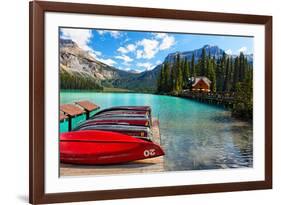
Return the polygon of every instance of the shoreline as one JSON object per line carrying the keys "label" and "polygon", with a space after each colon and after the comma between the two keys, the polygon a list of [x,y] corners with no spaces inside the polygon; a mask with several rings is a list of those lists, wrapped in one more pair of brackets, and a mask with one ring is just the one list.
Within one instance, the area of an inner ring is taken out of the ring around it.
{"label": "shoreline", "polygon": [[235,118],[236,119],[251,123],[253,123],[253,120],[249,118],[245,118],[238,115],[234,115],[232,111],[231,106],[225,106],[224,104],[220,103],[209,103],[205,101],[195,97],[186,97],[180,94],[165,93],[149,92],[145,92],[127,91],[120,91],[122,90],[116,91],[111,90],[106,91],[94,90],[88,90],[82,89],[84,90],[78,89],[60,89],[59,93],[64,92],[79,92],[79,91],[83,92],[87,92],[92,93],[92,92],[97,93],[103,93],[110,94],[108,93],[119,94],[143,94],[156,95],[172,97],[177,97],[179,98],[191,100],[200,103],[212,106],[223,108],[231,112],[231,117]]}

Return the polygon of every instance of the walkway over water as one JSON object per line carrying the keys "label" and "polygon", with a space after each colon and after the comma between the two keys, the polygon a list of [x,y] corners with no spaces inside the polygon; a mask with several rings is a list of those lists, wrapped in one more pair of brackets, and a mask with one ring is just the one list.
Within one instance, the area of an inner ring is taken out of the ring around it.
{"label": "walkway over water", "polygon": [[191,99],[194,99],[199,101],[208,103],[213,104],[220,104],[230,107],[233,105],[235,97],[234,98],[234,93],[228,92],[213,93],[199,92],[184,91],[177,96],[182,97],[183,97]]}

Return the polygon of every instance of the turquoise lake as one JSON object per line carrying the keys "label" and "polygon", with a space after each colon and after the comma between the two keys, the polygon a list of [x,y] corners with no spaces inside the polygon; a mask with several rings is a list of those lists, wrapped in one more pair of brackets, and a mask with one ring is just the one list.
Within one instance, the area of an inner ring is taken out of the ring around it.
{"label": "turquoise lake", "polygon": [[160,120],[161,145],[166,153],[164,157],[164,165],[166,171],[194,170],[248,167],[253,167],[253,139],[252,124],[247,122],[241,121],[232,117],[230,111],[218,106],[210,105],[187,99],[175,97],[149,94],[127,93],[107,93],[76,91],[60,91],[60,104],[71,103],[81,100],[89,100],[98,105],[103,109],[113,106],[126,105],[148,105],[152,107],[152,115]]}

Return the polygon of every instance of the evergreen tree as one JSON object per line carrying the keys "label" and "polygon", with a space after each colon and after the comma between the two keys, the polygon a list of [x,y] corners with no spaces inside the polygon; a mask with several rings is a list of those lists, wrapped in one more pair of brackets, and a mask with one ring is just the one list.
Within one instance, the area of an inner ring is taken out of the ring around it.
{"label": "evergreen tree", "polygon": [[236,57],[234,61],[234,65],[233,80],[233,91],[237,90],[236,89],[236,85],[239,81],[239,57]]}
{"label": "evergreen tree", "polygon": [[239,82],[240,82],[244,81],[242,80],[245,79],[245,63],[244,65],[245,58],[243,52],[240,52],[239,59]]}
{"label": "evergreen tree", "polygon": [[164,64],[161,69],[160,74],[158,78],[158,87],[157,85],[158,89],[158,92],[163,92],[164,90],[164,85],[165,87],[164,82]]}
{"label": "evergreen tree", "polygon": [[177,80],[176,91],[178,92],[182,90],[183,84],[183,80],[182,69],[179,68],[178,71],[177,76]]}
{"label": "evergreen tree", "polygon": [[223,75],[222,68],[222,59],[218,59],[216,65],[216,90],[217,92],[221,92],[222,90],[222,79]]}
{"label": "evergreen tree", "polygon": [[164,82],[165,86],[164,88],[164,92],[170,92],[171,89],[170,84],[170,73],[169,66],[167,62],[165,62],[164,65]]}
{"label": "evergreen tree", "polygon": [[207,62],[206,51],[204,47],[202,50],[201,58],[199,62],[200,62],[200,76],[205,76],[206,74],[206,66]]}
{"label": "evergreen tree", "polygon": [[215,60],[210,58],[209,57],[208,68],[209,72],[209,76],[208,78],[210,79],[211,83],[211,90],[212,92],[216,92],[216,80],[215,65]]}
{"label": "evergreen tree", "polygon": [[216,76],[217,82],[216,87],[217,85],[217,91],[221,92],[222,91],[223,91],[225,75],[225,72],[226,68],[225,70],[226,60],[226,55],[224,52],[222,58],[218,60],[217,67],[217,71]]}
{"label": "evergreen tree", "polygon": [[177,72],[177,55],[175,55],[174,59],[173,63],[174,61],[172,68],[171,83],[172,91],[176,91],[176,86],[177,82],[176,84]]}
{"label": "evergreen tree", "polygon": [[234,62],[232,56],[230,58],[230,67],[229,82],[229,90],[232,91],[233,83],[234,68]]}
{"label": "evergreen tree", "polygon": [[228,57],[226,61],[226,64],[225,75],[223,89],[224,93],[225,91],[229,91],[229,86],[230,86],[229,82],[230,74],[230,66],[231,66],[230,62],[230,58]]}
{"label": "evergreen tree", "polygon": [[190,66],[188,61],[186,58],[183,63],[183,69],[182,67],[183,73],[183,88],[186,88],[184,89],[188,88],[188,86],[190,75],[190,69],[189,65]]}
{"label": "evergreen tree", "polygon": [[191,66],[190,71],[191,69],[191,75],[192,77],[196,77],[196,73],[195,62],[195,57],[193,52],[191,62]]}
{"label": "evergreen tree", "polygon": [[252,119],[253,115],[253,80],[251,76],[252,75],[248,73],[248,75],[246,75],[246,77],[243,82],[238,82],[236,86],[236,91],[235,100],[233,106],[232,113],[236,116],[242,117],[248,119]]}
{"label": "evergreen tree", "polygon": [[176,55],[175,71],[175,87],[174,91],[178,92],[182,90],[182,81],[183,83],[182,71],[181,66],[180,55],[178,52]]}

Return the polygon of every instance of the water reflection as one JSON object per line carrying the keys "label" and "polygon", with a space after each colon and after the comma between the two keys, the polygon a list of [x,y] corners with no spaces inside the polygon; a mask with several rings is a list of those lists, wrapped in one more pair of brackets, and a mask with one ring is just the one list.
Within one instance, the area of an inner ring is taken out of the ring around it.
{"label": "water reflection", "polygon": [[252,167],[253,165],[253,137],[252,124],[235,119],[231,117],[231,113],[223,108],[209,105],[186,99],[174,97],[145,94],[135,94],[131,93],[127,94],[110,93],[74,92],[61,92],[61,103],[68,103],[83,99],[90,100],[104,108],[121,105],[150,105],[152,108],[153,116],[159,118],[160,122],[161,142],[166,154],[164,160],[165,170],[169,171],[192,170]]}
{"label": "water reflection", "polygon": [[164,146],[167,153],[165,163],[166,170],[191,170],[214,169],[248,167],[253,167],[253,150],[252,125],[248,123],[233,119],[228,111],[224,111],[211,115],[206,115],[199,120],[198,119],[194,119],[183,126],[181,124],[174,125],[174,132],[172,128],[163,128],[165,131],[165,135],[162,135],[162,141],[164,142]]}

